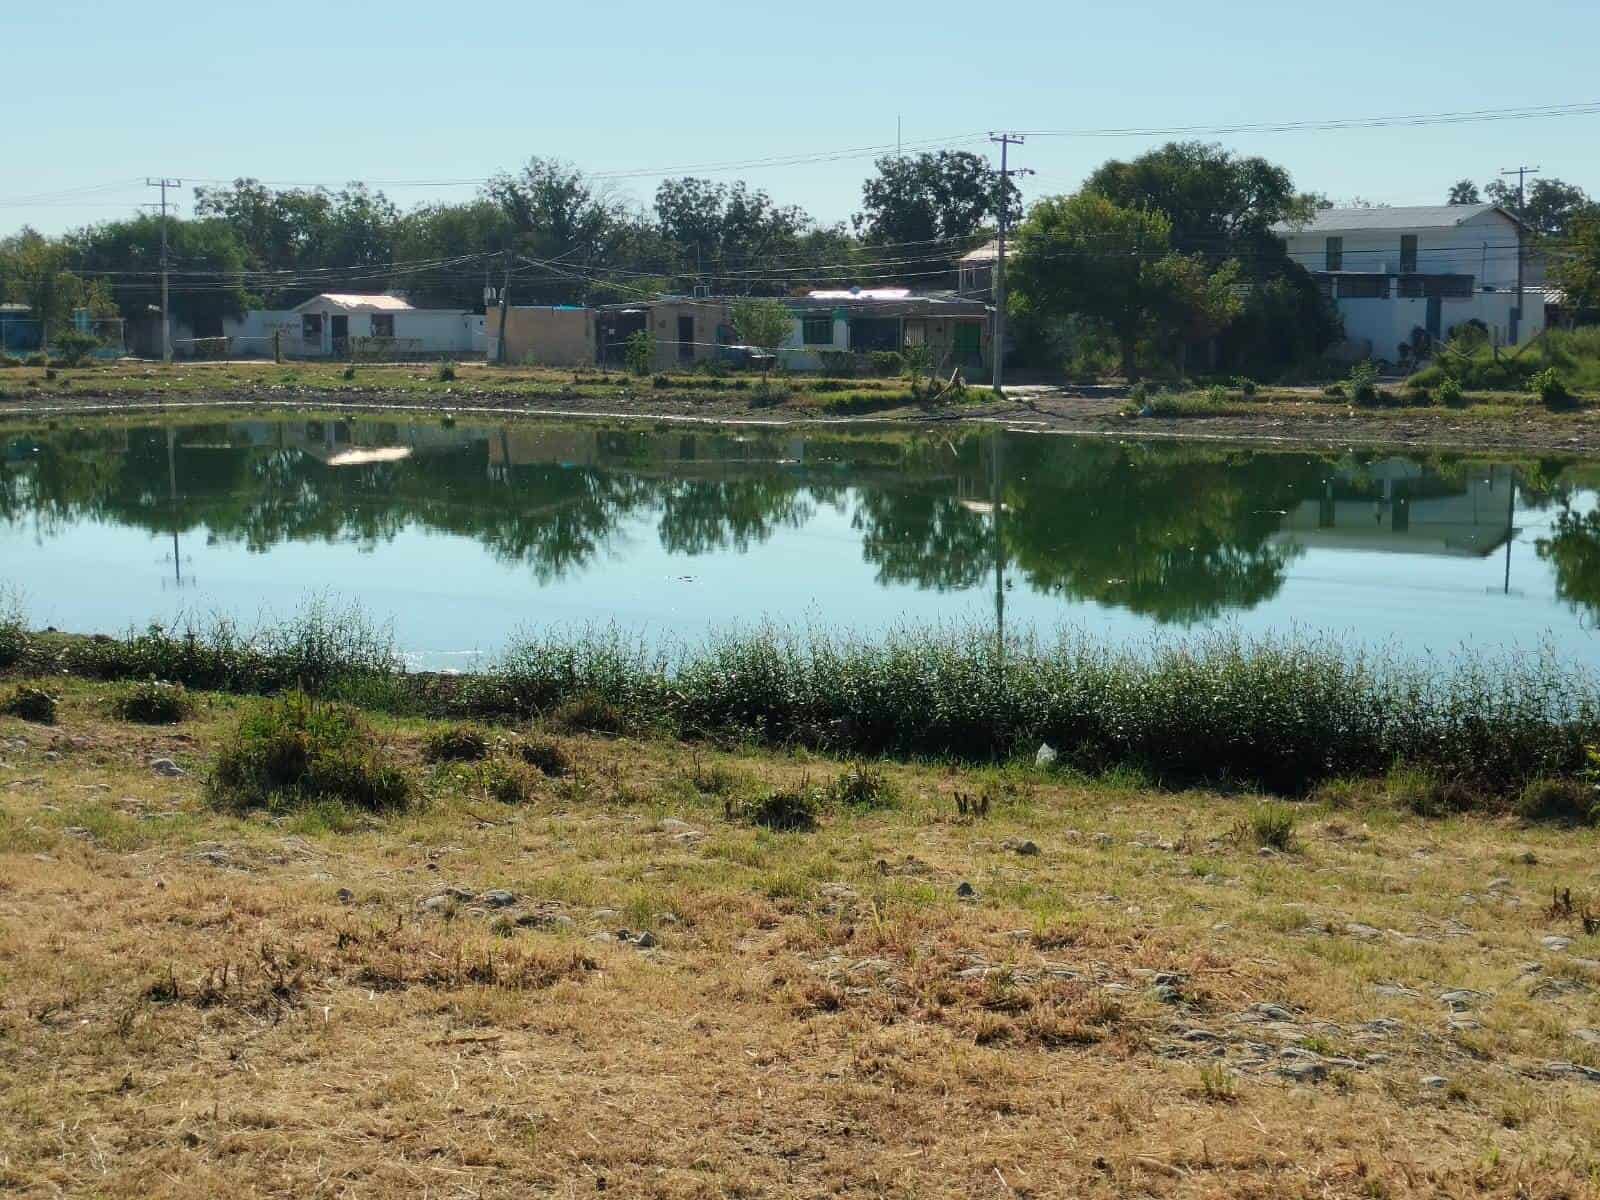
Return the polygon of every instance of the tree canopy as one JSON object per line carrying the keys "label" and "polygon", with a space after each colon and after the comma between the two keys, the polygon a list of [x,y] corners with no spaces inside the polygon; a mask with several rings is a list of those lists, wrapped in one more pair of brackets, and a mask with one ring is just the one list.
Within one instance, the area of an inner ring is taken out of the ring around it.
{"label": "tree canopy", "polygon": [[876,174],[863,183],[861,212],[854,217],[855,232],[869,244],[898,246],[973,239],[999,223],[1002,202],[1009,222],[1021,218],[1021,196],[1014,181],[1005,180],[1003,197],[1000,173],[985,157],[965,151],[942,151],[906,157],[886,156],[875,161]]}

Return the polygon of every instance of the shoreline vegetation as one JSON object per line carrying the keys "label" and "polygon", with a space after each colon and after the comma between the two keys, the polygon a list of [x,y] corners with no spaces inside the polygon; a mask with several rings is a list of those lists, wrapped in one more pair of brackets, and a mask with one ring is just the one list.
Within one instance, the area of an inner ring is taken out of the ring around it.
{"label": "shoreline vegetation", "polygon": [[1600,681],[1591,669],[1559,661],[1553,653],[1420,659],[1353,649],[1316,636],[1246,638],[1229,632],[1154,640],[1136,649],[1110,648],[1082,634],[1009,638],[999,647],[991,630],[958,627],[906,628],[874,641],[829,631],[755,627],[714,636],[699,644],[656,647],[613,629],[520,636],[486,669],[458,675],[408,671],[387,632],[360,610],[313,599],[293,618],[247,631],[225,617],[152,626],[117,637],[33,631],[15,600],[0,613],[0,672],[25,688],[47,689],[51,677],[157,683],[238,695],[272,695],[292,690],[395,716],[519,725],[547,720],[570,730],[878,758],[988,764],[1047,758],[1059,769],[1089,776],[1128,770],[1166,789],[1203,785],[1302,797],[1357,781],[1406,774],[1424,791],[1408,802],[1419,811],[1520,811],[1585,821],[1591,816],[1600,732]]}
{"label": "shoreline vegetation", "polygon": [[1396,380],[1373,386],[1370,399],[1358,399],[1348,384],[1282,387],[1232,380],[1205,385],[1027,385],[1009,387],[1003,399],[976,385],[930,403],[906,379],[780,376],[767,386],[757,377],[684,372],[638,377],[615,371],[453,364],[447,372],[434,365],[240,362],[124,363],[0,370],[0,420],[57,419],[106,411],[280,406],[496,413],[512,416],[787,424],[865,421],[915,425],[998,421],[1019,429],[1125,437],[1512,449],[1600,456],[1600,407],[1579,398],[1552,407],[1516,385],[1464,393],[1449,386],[1406,387]]}

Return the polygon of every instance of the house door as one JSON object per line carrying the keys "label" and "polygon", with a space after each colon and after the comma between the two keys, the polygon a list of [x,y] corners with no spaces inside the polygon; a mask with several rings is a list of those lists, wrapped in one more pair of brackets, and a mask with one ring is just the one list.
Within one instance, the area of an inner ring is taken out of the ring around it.
{"label": "house door", "polygon": [[1429,296],[1427,300],[1426,315],[1426,331],[1431,339],[1437,340],[1441,337],[1442,315],[1442,299],[1438,296]]}
{"label": "house door", "polygon": [[678,357],[680,361],[691,361],[695,356],[695,322],[693,316],[678,316],[677,321],[677,327]]}
{"label": "house door", "polygon": [[346,356],[349,348],[349,317],[345,315],[332,315],[331,322],[332,354],[338,357]]}
{"label": "house door", "polygon": [[971,367],[981,366],[981,327],[975,323],[967,322],[954,325],[953,348],[953,355],[957,365]]}

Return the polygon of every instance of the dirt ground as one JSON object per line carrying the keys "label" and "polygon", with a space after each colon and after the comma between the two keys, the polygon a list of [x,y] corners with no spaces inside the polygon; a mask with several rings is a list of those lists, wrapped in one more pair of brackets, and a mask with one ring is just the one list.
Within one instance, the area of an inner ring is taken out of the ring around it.
{"label": "dirt ground", "polygon": [[972,388],[965,403],[927,408],[903,402],[904,387],[882,380],[858,380],[847,404],[839,394],[813,391],[816,380],[796,381],[792,392],[777,400],[759,398],[750,387],[733,391],[730,381],[673,376],[667,388],[625,376],[462,364],[454,381],[437,380],[427,367],[363,366],[347,381],[337,365],[246,363],[200,363],[165,369],[152,366],[61,370],[53,383],[31,368],[0,374],[0,417],[30,417],[151,408],[180,411],[183,406],[258,405],[374,409],[769,424],[884,423],[911,427],[1000,421],[1016,429],[1117,437],[1154,437],[1329,446],[1354,445],[1600,455],[1600,405],[1569,412],[1550,412],[1522,396],[1492,395],[1462,410],[1437,407],[1357,408],[1312,388],[1276,390],[1230,406],[1225,415],[1166,418],[1129,416],[1126,388],[1024,385],[999,402]]}
{"label": "dirt ground", "polygon": [[53,728],[0,719],[0,1187],[17,1196],[726,1197],[1588,1197],[1600,1191],[1600,937],[1580,920],[1597,891],[1596,834],[1482,818],[1424,820],[1396,807],[1377,783],[1295,806],[1287,845],[1260,845],[1252,797],[1152,792],[1136,778],[1076,779],[1034,770],[888,765],[874,806],[826,808],[816,830],[777,833],[728,818],[724,799],[776,785],[826,784],[844,764],[660,742],[562,735],[576,768],[511,808],[486,797],[478,764],[426,765],[420,723],[379,723],[390,755],[414,775],[425,803],[405,816],[224,816],[206,806],[202,784],[214,748],[241,701],[216,696],[185,726],[153,730],[112,720],[105,686],[61,680],[61,722]]}

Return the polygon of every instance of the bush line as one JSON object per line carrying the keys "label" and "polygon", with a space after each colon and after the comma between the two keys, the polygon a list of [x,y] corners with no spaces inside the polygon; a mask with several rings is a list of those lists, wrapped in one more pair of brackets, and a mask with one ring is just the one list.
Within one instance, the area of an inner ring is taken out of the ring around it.
{"label": "bush line", "polygon": [[1553,653],[1423,659],[1353,649],[1328,638],[1248,638],[1225,632],[1116,648],[1077,634],[1011,639],[1001,654],[989,630],[946,627],[901,630],[877,639],[763,627],[717,636],[699,645],[662,649],[614,631],[525,636],[483,672],[456,676],[406,671],[389,634],[356,612],[318,602],[287,622],[244,636],[232,622],[150,628],[122,639],[24,635],[13,673],[67,672],[99,679],[157,679],[197,689],[269,694],[292,688],[376,710],[453,720],[548,720],[571,728],[662,733],[770,745],[804,745],[836,754],[996,761],[1052,747],[1062,765],[1095,772],[1130,764],[1166,786],[1213,782],[1297,796],[1328,780],[1379,775],[1404,762],[1495,796],[1511,797],[1535,779],[1587,777],[1587,749],[1600,741],[1600,683],[1591,671],[1559,661]]}

